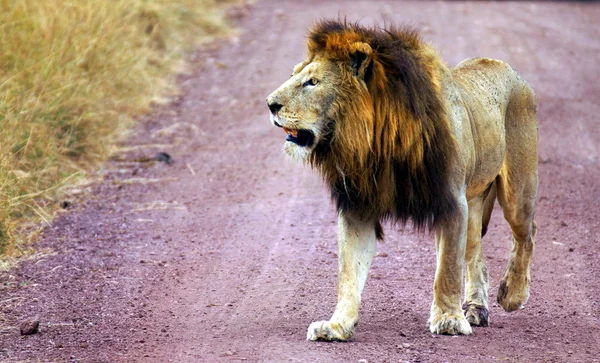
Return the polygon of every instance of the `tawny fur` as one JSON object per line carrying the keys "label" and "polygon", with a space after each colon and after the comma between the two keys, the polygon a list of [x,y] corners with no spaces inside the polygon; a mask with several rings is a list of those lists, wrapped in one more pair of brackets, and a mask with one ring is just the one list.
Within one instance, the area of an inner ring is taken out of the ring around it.
{"label": "tawny fur", "polygon": [[[304,135],[305,145],[290,136],[284,150],[292,157],[308,163],[320,171],[331,191],[339,212],[338,303],[330,320],[314,322],[308,328],[307,339],[346,340],[351,338],[357,321],[362,292],[375,249],[375,238],[384,238],[380,221],[387,219],[403,222],[412,221],[415,227],[434,229],[436,237],[437,266],[428,325],[431,332],[441,334],[471,334],[471,326],[488,325],[488,272],[483,257],[481,238],[486,232],[494,203],[497,199],[513,233],[513,250],[498,291],[498,302],[509,312],[523,307],[529,296],[530,268],[535,242],[536,227],[534,217],[537,188],[537,128],[535,95],[525,81],[505,62],[484,58],[469,59],[450,70],[433,48],[423,42],[415,31],[408,28],[368,28],[344,21],[327,20],[317,23],[309,34],[307,59],[296,66],[291,77],[267,98],[272,122],[291,135]],[[467,274],[464,301],[461,307],[461,284],[465,259]]]}

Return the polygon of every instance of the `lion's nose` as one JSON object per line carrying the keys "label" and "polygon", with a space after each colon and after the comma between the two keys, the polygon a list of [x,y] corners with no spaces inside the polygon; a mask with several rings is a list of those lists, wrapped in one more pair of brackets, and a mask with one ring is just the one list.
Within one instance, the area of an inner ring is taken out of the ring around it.
{"label": "lion's nose", "polygon": [[283,106],[283,105],[280,104],[276,102],[271,102],[273,103],[269,103],[268,106],[272,114],[275,114],[280,111]]}

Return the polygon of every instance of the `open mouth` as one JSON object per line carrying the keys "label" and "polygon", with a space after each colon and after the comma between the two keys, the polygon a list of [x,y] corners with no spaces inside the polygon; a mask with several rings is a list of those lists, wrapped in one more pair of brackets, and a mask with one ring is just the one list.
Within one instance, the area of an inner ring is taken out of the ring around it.
{"label": "open mouth", "polygon": [[297,130],[289,129],[283,126],[283,130],[287,135],[286,141],[292,142],[300,146],[305,147],[309,147],[313,145],[314,139],[314,132],[307,130]]}

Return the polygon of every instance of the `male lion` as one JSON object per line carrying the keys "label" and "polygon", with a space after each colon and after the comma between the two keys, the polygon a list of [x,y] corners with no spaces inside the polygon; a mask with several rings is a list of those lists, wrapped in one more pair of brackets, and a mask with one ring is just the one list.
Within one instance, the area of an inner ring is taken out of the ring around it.
{"label": "male lion", "polygon": [[[338,304],[330,320],[314,322],[308,328],[307,340],[345,341],[352,337],[357,322],[361,295],[375,250],[376,240],[384,238],[380,221],[390,219],[406,223],[410,218],[417,229],[429,228],[435,231],[437,266],[433,287],[433,297],[428,324],[430,332],[440,334],[472,334],[471,326],[488,326],[488,271],[482,255],[481,238],[486,232],[496,197],[514,236],[510,260],[500,285],[497,301],[508,312],[522,308],[529,296],[530,268],[536,231],[534,212],[537,189],[537,128],[535,95],[529,85],[505,62],[482,58],[468,59],[450,70],[433,48],[422,42],[414,30],[391,27],[387,29],[367,28],[344,21],[326,20],[317,23],[309,34],[307,59],[294,68],[292,76],[267,98],[272,123],[286,131],[285,152],[294,158],[307,162],[320,171],[329,187],[339,213],[339,237]],[[466,295],[461,306],[462,261],[466,261]]]}

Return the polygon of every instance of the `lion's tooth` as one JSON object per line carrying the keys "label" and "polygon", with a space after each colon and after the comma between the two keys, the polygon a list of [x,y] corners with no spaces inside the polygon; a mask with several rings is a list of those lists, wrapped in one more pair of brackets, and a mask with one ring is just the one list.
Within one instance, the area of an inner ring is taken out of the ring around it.
{"label": "lion's tooth", "polygon": [[294,137],[297,137],[297,130],[292,130],[285,127],[283,127],[283,130],[285,133]]}

